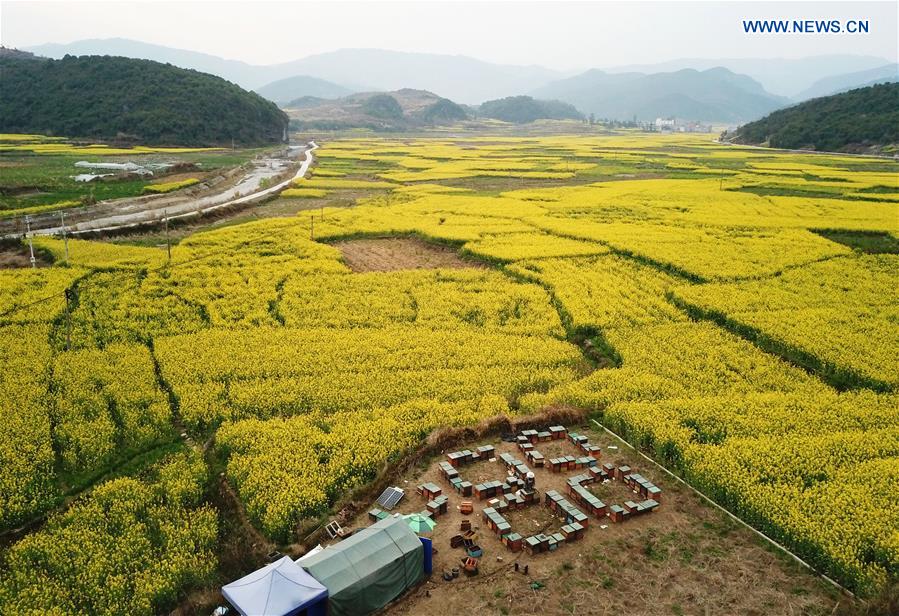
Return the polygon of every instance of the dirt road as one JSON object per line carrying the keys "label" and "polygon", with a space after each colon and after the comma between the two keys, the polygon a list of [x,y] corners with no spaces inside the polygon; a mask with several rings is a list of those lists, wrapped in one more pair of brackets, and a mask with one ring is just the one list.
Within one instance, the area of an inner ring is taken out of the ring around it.
{"label": "dirt road", "polygon": [[[199,215],[220,209],[253,203],[267,199],[285,189],[293,181],[304,177],[314,159],[313,153],[318,147],[314,140],[303,146],[290,146],[277,155],[254,159],[236,181],[220,180],[221,188],[208,184],[166,195],[154,195],[105,202],[66,213],[66,233],[73,235],[110,231],[150,224],[159,224],[166,218],[173,220]],[[63,231],[58,213],[32,217],[32,233],[36,235],[59,235]],[[290,173],[301,157],[296,173]]]}

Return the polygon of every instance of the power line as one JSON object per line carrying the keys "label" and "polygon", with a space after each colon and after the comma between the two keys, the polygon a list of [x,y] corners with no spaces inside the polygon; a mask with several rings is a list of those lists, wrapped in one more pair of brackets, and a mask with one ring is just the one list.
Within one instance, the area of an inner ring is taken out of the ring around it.
{"label": "power line", "polygon": [[[155,268],[142,268],[138,267],[134,268],[110,270],[105,270],[97,268],[91,269],[86,276],[75,281],[81,284],[89,284],[92,282],[86,277],[91,274],[104,273],[114,276],[123,275],[121,276],[132,275],[137,271],[144,269],[149,274],[187,265],[215,257],[222,257],[222,254],[213,252],[208,254],[192,258],[184,261],[173,263],[168,263]],[[66,299],[66,289],[60,295],[59,293],[41,298],[28,303],[15,306],[7,310],[0,314],[0,319],[4,318],[21,310],[49,301],[61,299]]]}
{"label": "power line", "polygon": [[12,314],[20,310],[26,309],[44,302],[50,301],[55,299],[59,299],[59,295],[52,295],[54,296],[45,297],[26,304],[19,305],[12,308],[0,314],[0,318],[2,318]]}
{"label": "power line", "polygon": [[[186,265],[217,256],[225,256],[220,253],[212,253],[177,263],[171,263],[171,246],[168,233],[169,218],[177,218],[187,215],[201,214],[234,202],[233,200],[222,204],[176,216],[168,217],[167,211],[163,211],[165,226],[168,257],[168,262],[157,268],[146,268],[146,273],[156,273],[163,270]],[[29,303],[13,307],[0,314],[1,319],[26,308],[59,298],[56,294]],[[68,239],[64,222],[64,213],[60,212],[61,225],[65,247],[65,262],[69,265],[69,254]],[[134,274],[130,269],[117,270],[112,272],[98,268],[92,268],[89,274],[104,271],[111,274]],[[319,148],[313,139],[310,143],[312,147],[307,150],[308,158],[306,162],[306,169],[312,162],[311,152]],[[31,261],[32,267],[37,267],[32,247],[31,254]],[[90,281],[83,277],[76,282],[90,283]],[[30,216],[25,216],[26,225],[30,225]],[[31,246],[30,226],[27,235]],[[236,201],[248,198],[244,196]],[[92,233],[98,230],[87,230]],[[273,190],[268,189],[262,193]],[[292,181],[295,177],[285,183]],[[260,194],[250,196],[259,196]]]}

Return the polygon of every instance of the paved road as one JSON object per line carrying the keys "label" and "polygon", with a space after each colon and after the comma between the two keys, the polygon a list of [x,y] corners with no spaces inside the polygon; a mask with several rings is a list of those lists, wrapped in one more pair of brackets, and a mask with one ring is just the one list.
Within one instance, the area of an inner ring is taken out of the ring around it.
{"label": "paved road", "polygon": [[[287,156],[256,159],[238,182],[219,190],[192,196],[185,193],[135,198],[103,203],[96,208],[86,208],[78,211],[78,219],[66,225],[66,232],[71,235],[110,231],[150,224],[159,224],[166,218],[173,220],[200,215],[220,209],[259,202],[275,195],[285,189],[295,180],[303,178],[314,160],[313,153],[319,146],[311,140],[306,146],[290,147]],[[63,232],[58,213],[34,218],[33,235],[59,235]],[[262,189],[267,180],[282,175],[294,165],[297,154],[303,157],[296,173],[275,185]]]}

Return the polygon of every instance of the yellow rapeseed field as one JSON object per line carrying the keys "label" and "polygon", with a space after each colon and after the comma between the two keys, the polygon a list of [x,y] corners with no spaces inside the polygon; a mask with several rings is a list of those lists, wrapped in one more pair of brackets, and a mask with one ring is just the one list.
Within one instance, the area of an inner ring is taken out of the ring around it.
{"label": "yellow rapeseed field", "polygon": [[145,193],[160,194],[171,192],[195,185],[199,183],[199,179],[195,178],[189,178],[184,180],[152,184],[145,186],[143,190]]}
{"label": "yellow rapeseed field", "polygon": [[[35,246],[57,258],[52,268],[0,270],[0,415],[10,435],[0,443],[0,527],[7,530],[52,510],[73,487],[97,477],[97,487],[16,543],[4,558],[9,575],[0,580],[0,613],[106,613],[120,600],[133,613],[145,614],[210,574],[216,515],[199,501],[206,469],[202,459],[183,453],[153,464],[148,475],[103,479],[121,461],[174,445],[179,429],[215,443],[214,450],[253,523],[270,538],[289,542],[302,519],[320,514],[441,426],[470,424],[502,413],[533,412],[558,404],[581,406],[687,477],[714,499],[856,591],[873,592],[896,578],[899,567],[899,351],[897,298],[899,211],[893,162],[844,156],[806,155],[721,146],[706,135],[644,135],[627,131],[620,135],[411,139],[357,138],[323,143],[309,180],[299,180],[284,198],[352,194],[356,203],[193,233],[173,247],[170,261],[164,249],[70,239],[68,263],[62,239],[35,237]],[[334,241],[407,235],[462,252],[488,268],[353,272]],[[101,574],[122,566],[118,552],[139,555],[115,585],[103,586]],[[67,143],[7,139],[4,148],[72,148]],[[53,568],[56,553],[74,554],[64,571]],[[32,577],[53,589],[39,594]],[[574,342],[590,340],[587,356]]]}

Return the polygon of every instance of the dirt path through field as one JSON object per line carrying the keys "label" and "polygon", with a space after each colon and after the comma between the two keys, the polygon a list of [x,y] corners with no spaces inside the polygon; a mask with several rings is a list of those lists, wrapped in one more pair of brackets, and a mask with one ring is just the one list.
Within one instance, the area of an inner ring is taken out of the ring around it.
{"label": "dirt path through field", "polygon": [[[193,188],[162,195],[153,195],[103,202],[68,212],[66,219],[66,231],[72,235],[103,232],[161,224],[165,218],[173,220],[197,216],[218,210],[255,203],[275,196],[293,181],[304,177],[313,161],[313,152],[318,146],[312,141],[301,147],[288,147],[279,153],[255,159],[236,176],[215,186],[200,184]],[[31,227],[35,235],[61,235],[62,229],[58,213],[32,216]],[[0,225],[0,232],[12,237],[16,234]]]}

